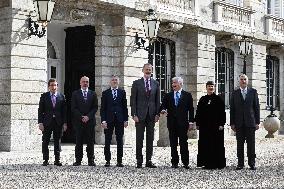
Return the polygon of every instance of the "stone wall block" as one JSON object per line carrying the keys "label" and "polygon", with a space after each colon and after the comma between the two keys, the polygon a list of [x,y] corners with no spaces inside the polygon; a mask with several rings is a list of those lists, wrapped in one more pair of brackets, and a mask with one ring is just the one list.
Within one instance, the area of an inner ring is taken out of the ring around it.
{"label": "stone wall block", "polygon": [[14,92],[26,92],[37,93],[41,93],[46,92],[47,88],[47,84],[46,81],[31,81],[15,80],[11,80],[11,91]]}
{"label": "stone wall block", "polygon": [[46,70],[42,70],[26,69],[16,68],[12,68],[11,71],[11,79],[22,80],[31,80],[46,81],[47,79],[47,74]]}
{"label": "stone wall block", "polygon": [[11,107],[11,118],[12,120],[25,119],[37,119],[38,117],[38,105],[34,105],[20,104],[12,104]]}

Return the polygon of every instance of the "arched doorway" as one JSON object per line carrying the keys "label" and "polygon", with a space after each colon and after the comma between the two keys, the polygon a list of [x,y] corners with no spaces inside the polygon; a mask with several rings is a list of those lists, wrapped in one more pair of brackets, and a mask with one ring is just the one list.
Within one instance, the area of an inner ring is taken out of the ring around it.
{"label": "arched doorway", "polygon": [[55,46],[49,41],[51,40],[47,40],[47,74],[48,78],[46,79],[48,80],[51,78],[53,78],[57,80],[59,88],[58,87],[59,92],[63,92],[62,77],[62,66],[61,61],[58,57],[58,53],[55,49]]}

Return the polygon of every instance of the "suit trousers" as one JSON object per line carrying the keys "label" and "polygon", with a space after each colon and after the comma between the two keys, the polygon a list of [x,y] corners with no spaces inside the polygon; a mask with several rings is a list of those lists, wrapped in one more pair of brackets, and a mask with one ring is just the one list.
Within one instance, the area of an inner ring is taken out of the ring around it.
{"label": "suit trousers", "polygon": [[87,152],[88,162],[90,162],[94,161],[94,125],[90,123],[90,121],[87,123],[81,123],[77,125],[76,126],[76,140],[75,153],[75,157],[77,162],[81,162],[83,157],[83,147],[84,139],[86,139],[87,146],[86,150]]}
{"label": "suit trousers", "polygon": [[146,127],[146,162],[150,161],[152,157],[153,152],[153,148],[154,132],[155,120],[151,120],[149,114],[147,113],[146,119],[138,122],[139,123],[135,123],[136,129],[136,157],[138,165],[143,163],[143,157],[142,152],[144,136],[145,129]]}
{"label": "suit trousers", "polygon": [[184,126],[176,124],[177,125],[172,125],[172,127],[167,129],[169,130],[169,135],[171,150],[171,162],[173,165],[177,165],[179,162],[179,157],[177,149],[178,143],[180,147],[180,149],[181,158],[183,165],[189,165],[189,160],[188,141],[187,143],[188,138],[187,133],[188,129],[189,128]]}
{"label": "suit trousers", "polygon": [[115,132],[117,144],[117,162],[122,162],[123,152],[123,143],[124,127],[124,123],[122,122],[117,122],[116,115],[113,122],[107,124],[108,129],[104,129],[105,137],[105,145],[104,150],[105,160],[110,162],[111,158],[110,146],[111,142],[114,128],[115,130]]}
{"label": "suit trousers", "polygon": [[244,166],[244,144],[246,140],[247,145],[247,149],[248,165],[251,166],[255,166],[255,156],[256,158],[255,151],[255,127],[246,127],[242,126],[244,127],[237,127],[236,130],[237,148],[238,166]]}
{"label": "suit trousers", "polygon": [[49,161],[49,151],[48,147],[50,140],[52,132],[53,132],[54,144],[54,151],[55,159],[56,161],[60,159],[60,154],[61,148],[60,144],[62,132],[62,126],[59,126],[56,121],[54,117],[49,125],[45,125],[44,128],[42,139],[42,146],[43,160]]}

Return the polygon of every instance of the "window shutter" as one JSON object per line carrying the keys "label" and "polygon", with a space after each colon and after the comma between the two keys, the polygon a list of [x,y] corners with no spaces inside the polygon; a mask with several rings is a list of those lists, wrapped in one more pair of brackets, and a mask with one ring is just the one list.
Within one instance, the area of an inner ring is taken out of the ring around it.
{"label": "window shutter", "polygon": [[281,10],[281,3],[282,5],[281,0],[274,0],[274,11],[272,11],[272,14],[275,13],[273,14],[279,17],[283,16],[281,14],[282,11]]}

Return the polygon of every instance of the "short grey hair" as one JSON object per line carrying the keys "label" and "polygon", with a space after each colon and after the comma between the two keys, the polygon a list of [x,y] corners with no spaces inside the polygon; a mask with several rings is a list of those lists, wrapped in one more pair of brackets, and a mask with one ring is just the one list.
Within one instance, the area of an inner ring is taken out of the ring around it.
{"label": "short grey hair", "polygon": [[117,78],[119,80],[120,79],[118,75],[112,75],[111,74],[110,79],[115,78]]}
{"label": "short grey hair", "polygon": [[182,85],[183,85],[183,79],[180,77],[174,77],[173,76],[172,81],[176,81]]}
{"label": "short grey hair", "polygon": [[248,82],[248,76],[245,74],[240,74],[239,77],[239,82],[241,77],[245,77]]}

